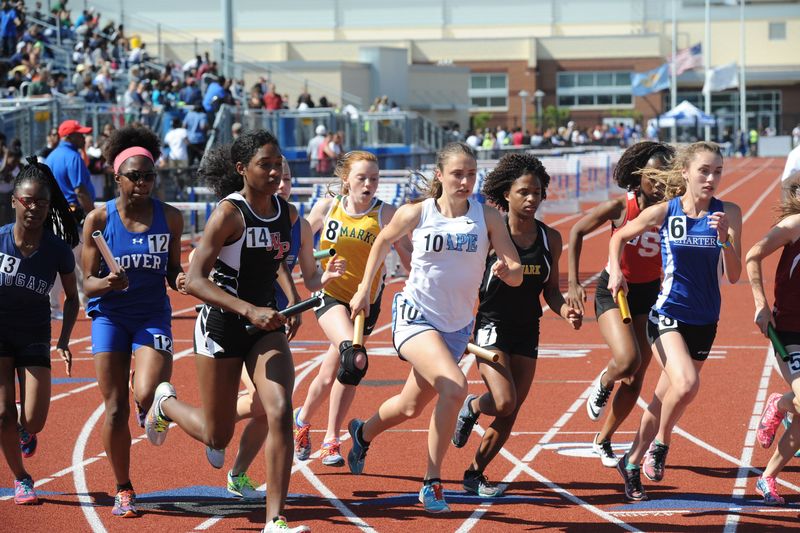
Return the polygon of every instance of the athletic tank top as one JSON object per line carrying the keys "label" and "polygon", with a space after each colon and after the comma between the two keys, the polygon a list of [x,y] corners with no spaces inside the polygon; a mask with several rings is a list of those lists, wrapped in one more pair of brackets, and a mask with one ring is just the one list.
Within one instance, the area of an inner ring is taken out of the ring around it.
{"label": "athletic tank top", "polygon": [[[642,234],[627,242],[623,250],[620,262],[621,270],[627,282],[634,283],[646,283],[659,279],[661,275],[660,236],[658,227],[653,227]],[[616,227],[612,224],[612,235],[630,221],[636,218],[641,212],[636,193],[631,191],[627,193],[625,218],[620,226]]]}
{"label": "athletic tank top", "polygon": [[[339,301],[348,303],[355,293],[362,279],[371,248],[382,227],[381,221],[382,201],[376,198],[366,212],[353,215],[347,213],[344,207],[344,196],[337,195],[325,217],[319,246],[320,250],[335,248],[337,255],[346,259],[347,264],[344,275],[329,282],[322,291]],[[383,284],[384,267],[377,271],[371,285],[370,303],[374,303]],[[330,258],[325,258],[320,262],[324,270]]]}
{"label": "athletic tank top", "polygon": [[66,274],[75,271],[75,260],[69,245],[46,228],[42,233],[39,248],[28,257],[24,257],[15,244],[13,230],[15,224],[11,223],[0,228],[0,323],[7,331],[14,331],[16,327],[50,326],[50,315],[49,294],[58,273]]}
{"label": "athletic tank top", "polygon": [[412,235],[413,250],[410,273],[403,290],[404,296],[420,309],[425,319],[440,331],[449,332],[460,330],[472,322],[475,302],[484,272],[489,248],[489,242],[482,204],[471,200],[466,215],[448,219],[440,213],[433,197],[423,201],[420,220]]}
{"label": "athletic tank top", "polygon": [[[164,213],[162,201],[151,199],[153,210],[151,226],[145,232],[130,232],[123,223],[116,205],[116,198],[106,202],[107,220],[102,233],[117,262],[125,271],[129,281],[128,289],[124,291],[110,291],[98,297],[90,298],[87,307],[87,313],[98,312],[105,315],[126,317],[130,316],[141,317],[171,312],[171,306],[166,291],[166,277],[171,235]],[[106,276],[110,271],[101,257],[100,276]]]}
{"label": "athletic tank top", "polygon": [[[290,273],[291,273],[297,261],[301,242],[301,229],[300,218],[298,214],[298,218],[292,226],[291,231],[291,236],[289,252],[286,256],[285,262]],[[281,310],[287,306],[288,300],[282,289],[281,289],[276,280],[275,285],[275,293],[277,308]]]}
{"label": "athletic tank top", "polygon": [[[708,215],[698,219],[687,217],[683,210],[680,197],[669,200],[667,214],[660,230],[664,277],[659,295],[654,307],[658,312],[679,321],[694,325],[704,325],[718,322],[721,302],[719,285],[721,269],[720,254],[721,249],[717,245],[717,231],[708,226]],[[712,197],[708,213],[724,210],[722,201]]]}
{"label": "athletic tank top", "polygon": [[288,203],[277,195],[273,195],[272,201],[276,208],[276,214],[267,220],[255,214],[243,196],[237,192],[229,195],[221,201],[231,202],[240,212],[244,221],[244,231],[237,241],[223,246],[215,263],[212,275],[212,281],[225,291],[256,306],[276,308],[274,284],[280,262],[284,260],[290,248],[291,226]]}
{"label": "athletic tank top", "polygon": [[521,260],[523,272],[523,283],[517,287],[511,287],[498,278],[492,275],[491,267],[497,260],[495,253],[491,253],[487,259],[482,283],[480,289],[478,315],[483,319],[499,324],[527,327],[534,326],[542,314],[540,295],[550,276],[552,259],[547,233],[548,226],[537,220],[537,240],[529,247],[524,249],[514,243]]}
{"label": "athletic tank top", "polygon": [[796,241],[785,246],[782,252],[776,271],[776,277],[774,296],[775,296],[773,312],[777,331],[800,332],[800,275],[797,271],[800,260],[800,241]]}

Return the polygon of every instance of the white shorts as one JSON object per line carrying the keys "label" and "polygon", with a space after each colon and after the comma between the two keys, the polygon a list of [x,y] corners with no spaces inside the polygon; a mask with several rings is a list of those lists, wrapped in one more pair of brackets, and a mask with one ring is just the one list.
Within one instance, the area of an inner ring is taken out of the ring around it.
{"label": "white shorts", "polygon": [[393,344],[401,359],[405,358],[399,353],[405,342],[419,334],[430,330],[438,333],[447,346],[454,360],[458,362],[465,352],[472,330],[474,321],[463,328],[453,332],[442,332],[424,318],[421,311],[414,306],[402,293],[396,293],[392,302]]}

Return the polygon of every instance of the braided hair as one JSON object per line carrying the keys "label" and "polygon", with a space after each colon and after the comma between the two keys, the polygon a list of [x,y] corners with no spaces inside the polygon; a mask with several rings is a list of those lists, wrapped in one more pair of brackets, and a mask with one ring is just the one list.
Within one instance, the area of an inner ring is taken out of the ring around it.
{"label": "braided hair", "polygon": [[50,227],[56,236],[60,238],[73,247],[79,245],[79,232],[77,223],[63,194],[49,166],[39,162],[35,156],[27,157],[27,164],[15,178],[13,186],[15,194],[24,182],[38,183],[49,191],[50,199],[50,206],[45,223],[45,227]]}
{"label": "braided hair", "polygon": [[546,191],[550,181],[550,177],[540,160],[531,154],[509,153],[502,157],[495,168],[488,174],[484,182],[483,193],[492,203],[507,212],[509,208],[508,202],[504,194],[509,191],[512,184],[515,180],[525,175],[535,176],[540,182],[542,189],[542,200],[546,199]]}
{"label": "braided hair", "polygon": [[631,191],[639,187],[641,180],[641,169],[647,166],[649,160],[654,158],[660,161],[663,167],[668,166],[675,154],[674,148],[668,144],[651,141],[641,141],[629,147],[622,155],[614,170],[613,177],[614,181],[621,187]]}

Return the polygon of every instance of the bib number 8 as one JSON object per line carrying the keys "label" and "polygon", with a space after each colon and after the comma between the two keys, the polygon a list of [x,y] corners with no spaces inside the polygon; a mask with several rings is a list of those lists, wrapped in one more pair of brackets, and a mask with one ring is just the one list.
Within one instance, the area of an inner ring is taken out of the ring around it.
{"label": "bib number 8", "polygon": [[329,219],[327,223],[326,228],[324,234],[325,240],[330,241],[328,242],[336,243],[338,239],[341,223],[337,220]]}

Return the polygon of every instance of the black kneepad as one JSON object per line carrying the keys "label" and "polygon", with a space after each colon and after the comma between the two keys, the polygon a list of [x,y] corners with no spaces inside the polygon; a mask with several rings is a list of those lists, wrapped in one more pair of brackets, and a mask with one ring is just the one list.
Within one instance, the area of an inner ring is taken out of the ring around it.
{"label": "black kneepad", "polygon": [[[362,348],[355,349],[351,341],[342,341],[339,347],[340,355],[340,364],[337,375],[337,380],[343,384],[352,385],[358,385],[367,372],[369,364],[366,351]],[[363,353],[365,360],[365,364],[363,369],[359,369],[355,364],[355,359],[357,353]]]}

